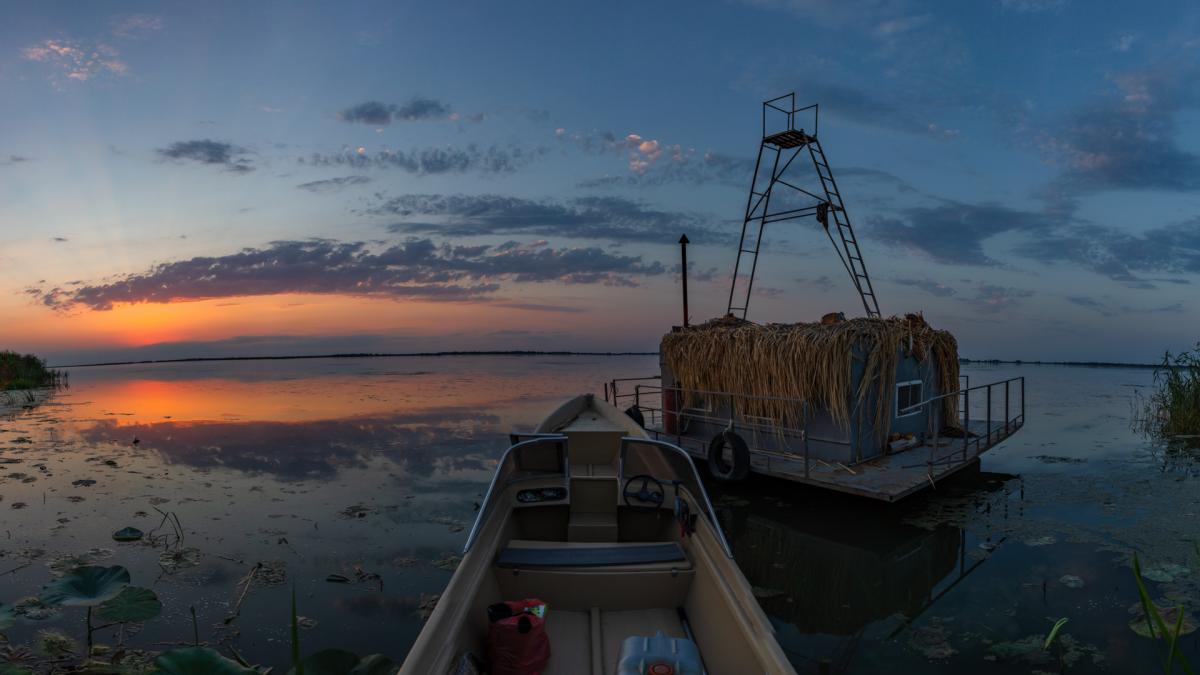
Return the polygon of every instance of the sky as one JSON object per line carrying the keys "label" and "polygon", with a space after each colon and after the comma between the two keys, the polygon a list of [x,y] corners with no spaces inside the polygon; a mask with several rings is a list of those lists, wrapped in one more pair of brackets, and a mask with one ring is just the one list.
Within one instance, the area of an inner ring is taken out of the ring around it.
{"label": "sky", "polygon": [[[819,134],[885,316],[916,312],[957,335],[963,357],[1147,362],[1200,341],[1200,8],[1188,2],[1122,3],[1073,0],[982,0],[968,3],[895,0],[730,0],[721,2],[631,2],[409,3],[404,2],[2,3],[0,12],[0,348],[42,354],[53,364],[149,358],[496,349],[654,351],[661,335],[682,320],[678,236],[687,233],[691,321],[724,315],[762,127],[762,101],[795,91],[797,104],[820,103]],[[862,303],[821,227],[811,218],[767,225],[748,318],[761,322],[812,321],[833,310],[862,316]]]}

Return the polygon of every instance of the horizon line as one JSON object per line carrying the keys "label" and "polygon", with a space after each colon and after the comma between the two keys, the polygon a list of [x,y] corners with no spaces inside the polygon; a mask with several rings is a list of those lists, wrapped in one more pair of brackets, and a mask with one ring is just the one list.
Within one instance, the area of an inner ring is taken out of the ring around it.
{"label": "horizon line", "polygon": [[[360,352],[307,355],[272,355],[189,357],[99,362],[48,366],[54,368],[80,368],[109,366],[222,361],[291,360],[341,358],[441,357],[450,356],[647,356],[658,355],[658,351],[581,351],[559,350],[455,350],[449,351],[406,352]],[[1174,367],[1168,364],[1091,361],[1056,361],[1013,359],[976,359],[960,356],[959,363],[967,364],[1052,365],[1078,367],[1149,368]]]}

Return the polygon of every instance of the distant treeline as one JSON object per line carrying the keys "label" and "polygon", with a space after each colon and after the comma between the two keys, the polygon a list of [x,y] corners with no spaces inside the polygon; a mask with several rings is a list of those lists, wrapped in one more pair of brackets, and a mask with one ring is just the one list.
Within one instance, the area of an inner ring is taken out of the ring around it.
{"label": "distant treeline", "polygon": [[[1045,365],[1064,366],[1110,368],[1158,369],[1163,368],[1163,364],[1145,363],[1130,363],[1087,361],[1059,361],[979,359],[959,358],[961,364],[974,364],[997,365],[1003,364],[1014,365]],[[1165,366],[1170,368],[1175,366]]]}
{"label": "distant treeline", "polygon": [[9,390],[31,389],[42,387],[58,386],[61,382],[63,376],[60,372],[47,368],[45,361],[33,355],[23,355],[10,351],[0,351],[0,391]]}
{"label": "distant treeline", "polygon": [[596,352],[562,351],[508,350],[495,350],[491,351],[458,351],[379,353],[338,353],[313,355],[241,356],[213,357],[195,357],[168,359],[153,359],[130,361],[99,362],[59,366],[64,368],[169,363],[229,361],[280,360],[347,358],[431,357],[456,356],[646,356],[658,355],[658,352]]}

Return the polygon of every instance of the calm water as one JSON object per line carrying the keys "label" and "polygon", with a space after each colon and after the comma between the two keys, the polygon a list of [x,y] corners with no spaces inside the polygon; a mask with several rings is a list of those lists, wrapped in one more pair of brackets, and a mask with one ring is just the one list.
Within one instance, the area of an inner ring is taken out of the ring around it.
{"label": "calm water", "polygon": [[[75,369],[70,389],[32,411],[0,421],[0,604],[16,603],[79,559],[127,566],[135,584],[153,588],[165,603],[164,613],[125,641],[148,650],[191,639],[193,606],[202,642],[235,648],[252,662],[281,665],[288,661],[289,591],[296,586],[305,653],[331,646],[402,659],[421,626],[420,605],[443,588],[509,429],[531,427],[567,395],[599,390],[604,379],[656,373],[657,357],[444,357],[201,363]],[[1151,672],[1162,646],[1130,630],[1137,601],[1129,555],[1138,550],[1156,598],[1200,608],[1197,469],[1188,456],[1160,449],[1128,428],[1132,395],[1152,381],[1148,370],[971,366],[972,384],[1019,375],[1028,379],[1028,423],[1022,432],[985,456],[982,468],[896,506],[878,505],[767,479],[755,479],[735,487],[713,486],[713,497],[737,557],[799,672],[838,672],[1023,673],[1059,670],[1057,659],[1039,649],[1054,619],[1069,617],[1062,641],[1068,672]],[[155,531],[161,512],[178,516],[184,540],[167,553],[146,543],[118,544],[109,535],[124,526]],[[11,644],[29,643],[40,630],[52,627],[82,639],[82,612],[68,610],[59,617],[8,629]],[[232,619],[241,591],[239,583],[257,562],[266,562]],[[1183,652],[1200,663],[1195,633],[1183,640]],[[353,583],[327,582],[334,573]]]}

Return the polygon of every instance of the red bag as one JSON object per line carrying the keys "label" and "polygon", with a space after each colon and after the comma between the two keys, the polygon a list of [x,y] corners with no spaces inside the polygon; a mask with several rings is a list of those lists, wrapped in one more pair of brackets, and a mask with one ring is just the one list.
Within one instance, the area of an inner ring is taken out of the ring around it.
{"label": "red bag", "polygon": [[[487,643],[489,675],[540,675],[551,656],[549,639],[545,631],[545,618],[525,610],[546,605],[543,601],[536,599],[527,599],[519,601],[507,601],[502,603],[512,615],[494,620],[490,625]],[[488,609],[490,614],[498,614],[503,608],[494,605]]]}

